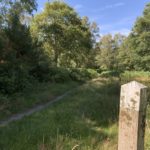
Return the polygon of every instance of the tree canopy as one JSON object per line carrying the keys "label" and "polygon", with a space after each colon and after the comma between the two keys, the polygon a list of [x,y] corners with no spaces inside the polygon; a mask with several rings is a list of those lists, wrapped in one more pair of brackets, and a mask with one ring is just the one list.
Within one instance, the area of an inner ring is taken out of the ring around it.
{"label": "tree canopy", "polygon": [[131,33],[130,34],[127,39],[126,44],[124,44],[123,48],[124,54],[125,52],[125,57],[129,57],[127,59],[126,67],[127,65],[130,70],[136,69],[134,70],[145,70],[149,71],[150,69],[150,4],[147,4],[144,11],[142,16],[137,18],[137,19]]}
{"label": "tree canopy", "polygon": [[79,17],[75,10],[63,2],[56,1],[52,3],[46,3],[44,11],[41,13],[36,15],[33,20],[31,26],[31,32],[33,37],[39,41],[37,42],[41,42],[45,51],[49,57],[54,63],[55,66],[68,66],[66,67],[73,66],[82,66],[88,54],[92,47],[92,35],[90,31],[89,26],[85,23],[83,19]]}
{"label": "tree canopy", "polygon": [[[9,94],[23,89],[34,81],[40,81],[38,82],[49,80],[53,81],[53,72],[60,74],[55,77],[64,76],[65,72],[57,71],[63,68],[67,69],[88,68],[104,70],[114,70],[118,71],[131,70],[139,70],[150,71],[150,3],[146,5],[142,16],[137,18],[131,32],[127,37],[119,33],[115,35],[111,35],[111,34],[100,36],[100,32],[98,26],[95,22],[91,22],[87,16],[82,17],[69,5],[61,1],[56,0],[52,2],[47,2],[43,11],[36,13],[37,5],[37,0],[0,0],[0,86],[0,92]],[[77,72],[72,75],[78,76],[79,72]]]}

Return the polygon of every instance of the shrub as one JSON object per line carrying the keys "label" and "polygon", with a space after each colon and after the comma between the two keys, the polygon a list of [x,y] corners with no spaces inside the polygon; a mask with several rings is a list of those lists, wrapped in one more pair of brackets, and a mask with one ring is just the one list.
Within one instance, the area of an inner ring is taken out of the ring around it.
{"label": "shrub", "polygon": [[72,69],[70,75],[72,80],[77,81],[84,81],[94,78],[98,77],[99,75],[96,70],[92,69],[79,68],[77,69]]}
{"label": "shrub", "polygon": [[96,69],[96,72],[99,74],[101,74],[103,70],[99,68],[100,69]]}
{"label": "shrub", "polygon": [[56,82],[66,82],[71,80],[70,75],[70,74],[69,70],[62,68],[50,68],[49,77],[50,80]]}
{"label": "shrub", "polygon": [[23,89],[27,88],[32,84],[33,78],[30,76],[29,75],[27,68],[25,68],[21,66],[11,66],[1,65],[0,68],[0,92],[6,94],[12,94],[16,92],[22,91]]}
{"label": "shrub", "polygon": [[97,78],[99,76],[99,72],[98,74],[97,70],[91,69],[87,69],[88,74],[89,72],[89,76],[92,80],[92,78]]}
{"label": "shrub", "polygon": [[111,76],[115,77],[119,77],[120,73],[120,72],[114,70],[112,71],[103,71],[100,76],[103,77],[113,77]]}
{"label": "shrub", "polygon": [[76,69],[74,69],[70,71],[70,78],[74,81],[81,81],[82,79],[80,71]]}
{"label": "shrub", "polygon": [[37,79],[37,80],[41,82],[50,80],[49,77],[50,68],[49,67],[47,63],[41,63],[39,64],[35,66],[33,66],[35,67],[31,69],[30,74],[32,76]]}

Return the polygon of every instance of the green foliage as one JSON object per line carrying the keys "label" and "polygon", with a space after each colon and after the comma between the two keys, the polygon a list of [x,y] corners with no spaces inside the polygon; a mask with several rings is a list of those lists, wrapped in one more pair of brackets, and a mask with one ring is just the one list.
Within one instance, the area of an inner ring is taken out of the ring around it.
{"label": "green foliage", "polygon": [[37,79],[41,82],[46,82],[50,81],[48,82],[52,81],[50,82],[62,83],[67,82],[71,80],[70,75],[70,73],[68,69],[62,68],[53,67],[49,67],[45,65],[43,66],[36,66],[38,67],[33,70],[32,69],[32,73],[36,79]]}
{"label": "green foliage", "polygon": [[140,71],[126,71],[122,73],[121,74],[120,76],[121,78],[124,82],[128,82],[134,80],[134,79],[143,81],[147,81],[145,82],[149,81],[150,77],[150,72],[146,71],[148,72]]}
{"label": "green foliage", "polygon": [[[0,57],[1,69],[0,75],[1,79],[1,87],[0,91],[4,93],[13,93],[22,90],[27,87],[31,80],[37,80],[41,82],[45,82],[49,81],[54,82],[65,82],[71,80],[79,81],[83,81],[91,79],[99,76],[96,70],[88,69],[76,69],[80,67],[94,67],[96,66],[94,62],[95,60],[96,50],[94,47],[96,44],[96,37],[98,37],[98,28],[96,23],[90,23],[87,17],[79,17],[75,10],[63,2],[57,1],[47,3],[43,12],[35,16],[32,21],[31,26],[28,26],[28,24],[24,24],[26,16],[25,17],[24,11],[28,11],[26,12],[30,15],[35,8],[36,4],[34,0],[28,1],[19,1],[12,1],[12,3],[5,3],[6,8],[1,8],[1,11],[5,10],[5,14],[3,13],[3,18],[7,17],[7,23],[3,19],[3,24],[2,22],[3,29],[0,34],[0,41],[1,53]],[[66,69],[64,68],[69,68],[73,67],[74,69]],[[6,37],[4,41],[3,37]],[[4,24],[8,26],[3,26]]]}
{"label": "green foliage", "polygon": [[[41,82],[34,82],[32,81],[30,85],[22,91],[13,93],[10,95],[2,94],[1,92],[0,97],[0,112],[1,110],[0,116],[0,120],[3,120],[17,113],[25,111],[42,103],[42,104],[48,102],[63,94],[69,90],[78,86],[78,83],[76,82],[65,82],[62,84],[63,83]],[[0,147],[1,149],[1,145],[0,143]]]}
{"label": "green foliage", "polygon": [[114,70],[110,70],[112,71],[104,71],[99,75],[102,77],[119,77],[120,73],[121,72]]}
{"label": "green foliage", "polygon": [[35,0],[28,0],[30,1],[24,0],[13,1],[9,0],[6,1],[4,0],[1,1],[0,10],[1,13],[0,18],[1,18],[0,25],[0,84],[1,84],[0,88],[0,92],[7,94],[11,94],[20,91],[24,90],[23,89],[28,87],[33,79],[29,74],[31,68],[31,64],[33,64],[33,58],[31,58],[33,45],[32,47],[32,41],[29,30],[29,27],[21,22],[21,18],[28,14],[31,15],[32,11],[36,9],[36,4]]}
{"label": "green foliage", "polygon": [[145,71],[149,71],[150,69],[150,12],[150,4],[147,4],[143,13],[143,16],[139,17],[136,21],[131,33],[128,38],[123,47],[122,48],[123,52],[124,52],[122,56],[122,61],[124,58],[123,64],[126,66],[123,68],[127,68],[130,70],[137,70],[141,71],[141,70]]}
{"label": "green foliage", "polygon": [[[149,34],[150,30],[150,4],[147,5],[143,13],[143,16],[139,17],[136,22],[131,33],[127,38],[121,34],[117,34],[113,36],[109,34],[101,37],[99,42],[95,42],[99,37],[99,28],[95,22],[91,23],[87,17],[80,17],[74,9],[62,1],[55,1],[46,3],[44,11],[36,15],[32,18],[33,11],[36,10],[37,5],[35,0],[1,0],[0,11],[0,85],[1,83],[0,91],[1,93],[10,94],[24,89],[30,86],[31,81],[44,82],[50,81],[51,82],[66,82],[71,80],[76,81],[84,81],[98,77],[99,75],[107,77],[112,76],[119,76],[120,72],[127,70],[139,70],[150,71],[150,38]],[[89,68],[95,68],[93,69],[87,69]]]}
{"label": "green foliage", "polygon": [[97,70],[93,69],[87,69],[88,74],[89,72],[89,76],[92,80],[92,78],[97,78],[99,76],[99,72],[98,74]]}
{"label": "green foliage", "polygon": [[30,75],[37,79],[37,80],[41,82],[46,81],[48,81],[49,77],[48,79],[49,70],[50,72],[49,68],[49,64],[45,61],[43,61],[39,60],[41,61],[37,62],[38,63],[34,65],[36,66],[32,66],[34,67],[30,70]]}
{"label": "green foliage", "polygon": [[[32,148],[33,149],[41,149],[41,148],[57,150],[71,150],[75,145],[79,145],[78,148],[82,150],[117,150],[118,134],[118,121],[119,96],[120,84],[117,79],[105,79],[100,78],[98,80],[84,84],[67,96],[60,102],[56,104],[49,107],[41,112],[35,113],[29,117],[25,117],[24,119],[11,123],[7,126],[0,128],[0,141],[1,149],[7,149],[24,150]],[[148,105],[147,117],[146,115],[147,123],[145,135],[145,149],[149,150],[150,144],[150,132],[148,127],[150,124],[150,108]],[[53,89],[53,85],[49,90]],[[43,92],[41,90],[41,95]]]}
{"label": "green foliage", "polygon": [[[18,112],[26,109],[40,103],[46,102],[63,93],[78,84],[67,81],[73,81],[84,82],[91,79],[99,77],[110,77],[115,76],[121,78],[121,83],[115,80],[109,80],[102,78],[87,83],[80,88],[63,102],[55,106],[50,111],[46,110],[44,113],[39,113],[29,119],[34,120],[29,128],[27,121],[20,122],[19,126],[11,125],[6,130],[0,129],[0,149],[22,149],[25,144],[25,149],[35,148],[36,149],[45,149],[50,148],[55,149],[72,149],[73,146],[79,143],[80,148],[86,149],[104,149],[108,150],[116,149],[117,145],[117,135],[118,103],[120,84],[133,80],[140,81],[149,86],[150,76],[150,4],[147,5],[142,16],[137,19],[131,33],[127,38],[120,34],[103,36],[97,44],[96,42],[99,30],[96,23],[90,23],[87,17],[80,17],[74,9],[62,1],[57,1],[46,3],[44,11],[35,15],[32,19],[33,11],[36,10],[37,5],[35,0],[1,0],[0,3],[0,113],[0,118],[4,118]],[[147,139],[150,137],[146,131],[146,149],[150,145]],[[132,72],[124,70],[141,70]],[[110,138],[112,141],[108,142]]]}
{"label": "green foliage", "polygon": [[0,65],[0,91],[3,93],[8,94],[12,94],[16,92],[21,91],[25,88],[29,87],[33,80],[33,79],[30,75],[29,77],[28,71],[25,67],[24,69],[25,66],[16,66],[18,65],[14,66],[10,65],[8,66],[2,65],[4,66]]}
{"label": "green foliage", "polygon": [[[42,68],[35,68],[37,69],[32,72],[32,74],[36,75],[34,77],[40,81],[44,81],[45,82],[49,81],[58,83],[62,83],[67,82],[71,80],[74,81],[78,81],[80,82],[95,78],[96,78],[100,75],[99,74],[95,69],[77,68],[70,68],[54,67],[46,67],[46,65],[45,64]],[[45,66],[45,69],[44,67]]]}
{"label": "green foliage", "polygon": [[[97,81],[87,83],[76,89],[68,96],[67,96],[60,102],[54,105],[49,108],[42,111],[34,114],[30,117],[26,117],[22,120],[18,122],[10,124],[9,126],[3,127],[0,128],[0,144],[7,149],[11,149],[12,148],[18,150],[31,149],[29,148],[35,149],[39,148],[44,147],[48,149],[59,150],[69,150],[78,144],[80,149],[85,150],[96,150],[103,149],[104,146],[108,146],[104,150],[111,150],[117,148],[117,129],[118,109],[118,105],[119,95],[113,91],[118,91],[116,81],[104,81],[104,83],[98,80]],[[108,144],[108,139],[110,140],[109,144]]]}
{"label": "green foliage", "polygon": [[87,70],[83,69],[73,69],[72,68],[71,73],[70,75],[73,80],[78,81],[84,81],[89,79],[89,72],[88,74]]}
{"label": "green foliage", "polygon": [[75,11],[75,10],[66,4],[66,3],[58,1],[55,1],[51,3],[46,3],[44,11],[42,13],[35,15],[31,25],[31,29],[32,37],[42,43],[42,46],[44,50],[52,61],[53,62],[53,66],[77,67],[81,67],[85,62],[90,50],[92,47],[92,35],[89,26],[85,26],[88,24],[83,23],[82,20]]}
{"label": "green foliage", "polygon": [[109,35],[106,35],[101,38],[99,44],[98,42],[98,47],[96,55],[96,61],[97,67],[98,65],[101,69],[108,70],[115,70],[119,69],[119,64],[117,56],[118,56],[119,50],[121,46],[125,39],[125,36],[124,36],[120,34],[116,34],[113,38],[112,35],[108,34]]}
{"label": "green foliage", "polygon": [[50,80],[55,82],[59,82],[57,83],[62,82],[67,82],[71,80],[70,77],[70,73],[67,69],[63,68],[50,68],[49,75]]}
{"label": "green foliage", "polygon": [[70,76],[72,80],[77,81],[84,81],[98,77],[99,75],[96,70],[92,69],[81,68],[77,69],[78,68],[74,69],[71,69],[71,71]]}

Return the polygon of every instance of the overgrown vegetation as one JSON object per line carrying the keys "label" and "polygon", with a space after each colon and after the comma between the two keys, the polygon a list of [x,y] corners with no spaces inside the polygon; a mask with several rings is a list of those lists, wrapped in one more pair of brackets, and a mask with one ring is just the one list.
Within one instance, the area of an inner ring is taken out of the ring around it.
{"label": "overgrown vegetation", "polygon": [[[112,150],[117,148],[117,137],[118,105],[120,84],[122,84],[132,80],[136,80],[142,82],[150,87],[150,3],[146,5],[142,16],[137,19],[132,29],[131,33],[127,37],[121,34],[100,36],[98,25],[94,22],[90,22],[87,16],[82,17],[71,7],[63,1],[55,0],[51,2],[47,2],[43,11],[36,14],[37,4],[36,0],[0,0],[0,113],[0,120],[19,112],[23,111],[38,104],[44,103],[83,83],[86,83],[76,90],[62,102],[53,106],[42,112],[37,113],[16,123],[13,123],[6,127],[0,129],[0,149],[12,150],[29,149],[52,149],[60,150],[62,149],[69,150],[75,146],[83,150]],[[150,109],[148,105],[146,136],[146,150],[150,149],[150,133],[149,129],[150,123]],[[90,82],[86,82],[97,77],[101,77]]]}
{"label": "overgrown vegetation", "polygon": [[[13,93],[20,92],[29,87],[34,82],[49,82],[53,81],[58,82],[63,82],[67,80],[83,80],[83,78],[91,78],[92,75],[96,76],[96,70],[105,70],[104,76],[110,72],[117,72],[119,73],[125,70],[134,71],[149,71],[150,62],[149,43],[150,43],[149,36],[150,25],[149,20],[150,4],[147,5],[142,16],[137,19],[130,35],[126,37],[120,34],[116,34],[115,36],[109,35],[99,36],[99,30],[97,24],[89,21],[88,17],[80,17],[78,13],[66,3],[58,0],[46,3],[43,12],[37,14],[32,12],[36,11],[37,5],[36,0],[1,0],[0,3],[0,86],[0,93],[9,95]],[[91,75],[85,69],[90,68]],[[100,40],[98,43],[97,40],[100,36]],[[67,68],[71,68],[68,72]],[[80,70],[76,68],[82,68]]]}
{"label": "overgrown vegetation", "polygon": [[[76,146],[77,146],[77,149],[85,150],[89,149],[90,150],[117,150],[118,123],[120,83],[118,78],[99,78],[99,79],[88,82],[82,85],[77,89],[74,90],[70,95],[66,97],[60,102],[40,112],[34,114],[30,117],[27,117],[19,121],[9,124],[9,126],[3,127],[0,128],[0,143],[1,149],[6,149],[19,150],[30,149],[65,150],[69,150]],[[147,122],[145,142],[145,150],[149,150],[150,146],[149,140],[150,136],[150,132],[149,128],[150,124],[150,109],[148,105],[147,118]],[[150,87],[150,84],[146,84]]]}
{"label": "overgrown vegetation", "polygon": [[45,83],[41,83],[35,82],[34,85],[31,86],[23,90],[23,92],[19,92],[14,94],[11,94],[11,96],[2,94],[0,96],[0,120],[4,120],[13,115],[17,113],[23,112],[38,105],[46,103],[46,102],[54,100],[57,97],[72,89],[77,88],[75,87],[79,86],[79,83],[69,81],[71,82],[63,83],[53,83],[49,82]]}

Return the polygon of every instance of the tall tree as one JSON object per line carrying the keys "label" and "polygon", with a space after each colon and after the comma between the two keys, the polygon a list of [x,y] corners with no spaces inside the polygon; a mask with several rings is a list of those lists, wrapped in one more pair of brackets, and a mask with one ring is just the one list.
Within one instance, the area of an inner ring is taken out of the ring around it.
{"label": "tall tree", "polygon": [[118,70],[120,69],[119,62],[120,56],[119,58],[120,52],[120,48],[122,45],[125,39],[125,36],[121,35],[122,34],[117,34],[113,36],[109,34],[107,35],[106,35],[101,38],[99,43],[98,44],[99,50],[97,47],[97,51],[96,58],[97,66],[98,66],[102,69],[111,70],[116,69],[114,70]]}
{"label": "tall tree", "polygon": [[83,24],[81,19],[75,11],[75,10],[66,4],[66,3],[58,1],[55,1],[51,3],[46,3],[44,11],[34,17],[31,27],[32,36],[40,42],[42,43],[46,53],[48,54],[50,59],[53,61],[55,66],[68,66],[66,67],[73,66],[82,66],[88,53],[92,46],[91,32],[89,32],[89,29]]}
{"label": "tall tree", "polygon": [[29,27],[21,22],[21,18],[27,14],[31,15],[34,9],[35,11],[36,7],[36,3],[35,0],[1,0],[0,5],[0,13],[1,11],[0,18],[0,82],[2,90],[6,92],[12,92],[16,90],[21,90],[27,82],[24,82],[29,74],[29,62],[33,60],[30,58],[30,54],[32,51],[32,41],[29,30]]}
{"label": "tall tree", "polygon": [[143,13],[143,16],[139,17],[136,21],[131,33],[128,38],[128,46],[125,50],[130,52],[131,55],[132,53],[132,64],[136,70],[150,70],[150,3],[148,4],[147,4]]}
{"label": "tall tree", "polygon": [[[7,37],[6,39],[8,40],[7,45],[6,44],[4,48],[6,54],[8,50],[8,56],[9,54],[9,50],[7,49],[11,49],[12,52],[14,52],[14,57],[15,55],[17,59],[18,58],[29,50],[32,44],[31,45],[32,40],[31,40],[29,31],[29,27],[24,24],[22,24],[21,19],[21,18],[27,14],[32,14],[33,10],[37,9],[36,8],[36,4],[35,0],[1,0],[0,10],[1,14],[0,16],[1,20],[1,33],[5,34]],[[21,39],[23,40],[20,40]],[[2,51],[1,52],[2,54]]]}
{"label": "tall tree", "polygon": [[109,33],[109,35],[106,35],[101,38],[99,44],[99,50],[96,57],[97,65],[103,69],[105,69],[110,70],[114,68],[114,63],[115,57],[114,59],[115,55],[116,51],[115,52],[114,42],[112,37]]}
{"label": "tall tree", "polygon": [[87,55],[87,58],[86,67],[90,68],[94,68],[96,67],[95,58],[97,50],[97,41],[100,37],[99,32],[99,28],[97,24],[95,23],[97,22],[90,22],[88,17],[86,16],[85,15],[82,19],[82,24],[87,28],[89,33],[90,33],[91,39],[92,47],[90,51],[89,55]]}

